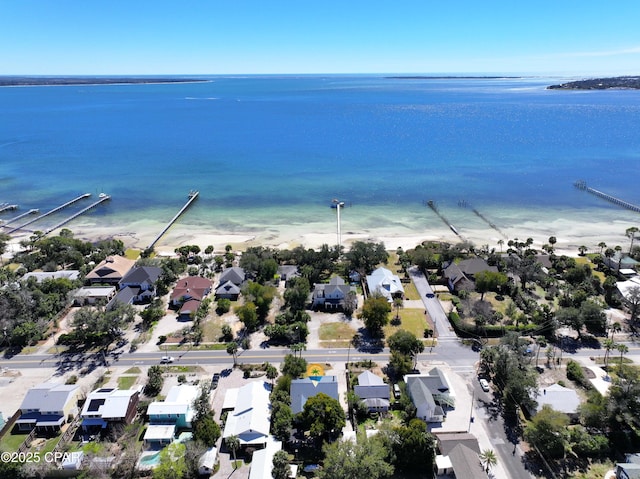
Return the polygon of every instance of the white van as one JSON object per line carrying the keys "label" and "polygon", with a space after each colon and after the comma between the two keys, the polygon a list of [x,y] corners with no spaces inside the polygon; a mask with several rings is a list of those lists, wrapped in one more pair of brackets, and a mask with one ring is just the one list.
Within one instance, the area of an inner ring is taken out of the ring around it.
{"label": "white van", "polygon": [[395,399],[399,399],[401,395],[401,392],[399,387],[398,384],[394,384],[393,387],[393,391],[394,397]]}

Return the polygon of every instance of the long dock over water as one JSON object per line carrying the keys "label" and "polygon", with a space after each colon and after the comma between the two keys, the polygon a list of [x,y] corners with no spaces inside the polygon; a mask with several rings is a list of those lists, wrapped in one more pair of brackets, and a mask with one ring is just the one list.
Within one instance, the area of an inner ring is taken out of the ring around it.
{"label": "long dock over water", "polygon": [[32,209],[28,211],[8,220],[4,221],[0,221],[0,227],[4,228],[9,226],[6,226],[26,216],[33,214],[39,213],[39,209]]}
{"label": "long dock over water", "polygon": [[13,204],[3,203],[1,204],[0,205],[0,213],[11,210],[15,210],[18,209],[18,205],[17,204]]}
{"label": "long dock over water", "polygon": [[97,201],[77,212],[53,226],[45,230],[44,233],[45,235],[61,227],[86,212],[102,203],[111,199],[111,196],[102,193]]}
{"label": "long dock over water", "polygon": [[433,200],[429,200],[426,204],[430,207],[439,218],[450,228],[452,232],[461,238],[464,239],[464,238],[459,232],[455,226],[449,222],[447,218],[438,210],[437,206]]}
{"label": "long dock over water", "polygon": [[586,191],[605,200],[629,210],[640,213],[640,206],[633,204],[588,186],[584,180],[579,180],[574,183],[574,186],[579,189]]}
{"label": "long dock over water", "polygon": [[199,191],[191,191],[189,194],[189,198],[185,204],[179,211],[169,222],[149,245],[146,249],[151,250],[155,245],[162,237],[166,232],[186,210],[197,198],[199,194]]}
{"label": "long dock over water", "polygon": [[91,193],[86,193],[73,199],[57,207],[22,224],[7,231],[7,234],[11,234],[26,227],[27,226],[37,221],[61,210],[81,200],[91,196]]}

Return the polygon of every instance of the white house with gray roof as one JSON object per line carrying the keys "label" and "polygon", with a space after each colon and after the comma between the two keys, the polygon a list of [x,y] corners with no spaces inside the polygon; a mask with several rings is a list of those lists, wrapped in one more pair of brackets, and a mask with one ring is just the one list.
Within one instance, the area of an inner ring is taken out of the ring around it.
{"label": "white house with gray roof", "polygon": [[404,380],[406,384],[406,389],[417,411],[416,416],[426,422],[443,422],[445,416],[444,411],[444,407],[455,407],[455,393],[451,387],[451,383],[444,372],[438,368],[434,368],[427,374],[405,375]]}

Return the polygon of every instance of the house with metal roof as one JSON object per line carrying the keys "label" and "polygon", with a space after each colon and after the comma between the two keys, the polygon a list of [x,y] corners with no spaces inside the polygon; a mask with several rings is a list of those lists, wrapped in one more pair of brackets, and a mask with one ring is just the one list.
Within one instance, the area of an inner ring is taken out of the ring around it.
{"label": "house with metal roof", "polygon": [[171,388],[164,401],[155,401],[149,404],[147,411],[150,423],[145,433],[144,440],[146,444],[154,443],[167,444],[172,442],[177,430],[182,429],[190,429],[195,412],[193,405],[194,400],[199,396],[199,388],[196,386],[183,384]]}
{"label": "house with metal roof", "polygon": [[378,294],[386,298],[388,302],[393,302],[394,298],[404,298],[404,288],[399,277],[395,275],[388,269],[381,267],[379,267],[366,277],[368,292],[372,295]]}
{"label": "house with metal roof", "polygon": [[536,409],[529,412],[533,415],[542,410],[545,405],[550,407],[555,410],[566,414],[577,419],[578,409],[581,403],[580,399],[576,391],[556,383],[556,384],[541,387],[532,395],[537,404]]}
{"label": "house with metal roof", "polygon": [[298,379],[292,380],[290,388],[291,408],[293,414],[297,414],[303,411],[304,406],[309,398],[321,393],[323,393],[339,401],[338,382],[336,376],[322,376],[316,380],[310,378]]}
{"label": "house with metal roof", "polygon": [[355,295],[356,291],[355,286],[347,285],[343,279],[339,276],[335,276],[330,279],[329,284],[315,284],[312,296],[312,307],[317,308],[321,308],[333,310],[339,310],[344,308],[348,298],[351,293]]}
{"label": "house with metal roof", "polygon": [[445,416],[444,407],[455,407],[455,394],[445,373],[440,368],[434,368],[427,374],[419,374],[405,375],[404,380],[406,384],[406,389],[417,411],[416,416],[426,422],[443,422]]}
{"label": "house with metal roof", "polygon": [[113,286],[86,286],[77,290],[73,296],[75,304],[80,306],[85,305],[94,305],[100,303],[107,304],[113,299],[116,293],[116,288]]}
{"label": "house with metal roof", "polygon": [[89,394],[86,400],[80,415],[82,419],[82,429],[86,432],[99,432],[106,429],[111,424],[119,423],[124,424],[130,424],[136,416],[141,388],[140,388],[125,390],[120,390],[116,388],[101,388],[94,391]]}
{"label": "house with metal roof", "polygon": [[79,385],[68,385],[51,382],[45,382],[28,390],[20,406],[21,415],[16,422],[19,431],[29,431],[35,428],[40,433],[57,433],[70,416],[75,416],[78,411],[78,401],[81,391]]}
{"label": "house with metal roof", "polygon": [[22,281],[27,281],[31,278],[33,278],[39,283],[45,280],[67,279],[73,281],[79,279],[80,274],[79,270],[58,270],[60,271],[44,272],[31,272],[27,273],[22,277]]}
{"label": "house with metal roof", "polygon": [[[270,400],[271,386],[266,381],[256,381],[247,384],[230,393],[236,397],[235,408],[228,413],[222,438],[227,438],[233,436],[237,436],[240,442],[241,447],[249,446],[264,447],[268,441],[270,429]],[[232,390],[228,389],[227,395]]]}
{"label": "house with metal roof", "polygon": [[383,379],[369,371],[363,371],[358,377],[358,384],[354,388],[354,392],[366,406],[370,412],[380,412],[389,410],[390,402],[390,388],[388,384],[384,383]]}

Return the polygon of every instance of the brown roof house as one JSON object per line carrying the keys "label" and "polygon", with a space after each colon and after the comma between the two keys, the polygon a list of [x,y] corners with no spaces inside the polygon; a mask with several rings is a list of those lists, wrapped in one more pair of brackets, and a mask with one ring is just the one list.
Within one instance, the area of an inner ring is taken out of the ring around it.
{"label": "brown roof house", "polygon": [[117,285],[134,265],[135,261],[124,257],[115,255],[116,256],[110,256],[100,263],[91,271],[85,277],[86,281],[92,284],[100,284],[100,283]]}
{"label": "brown roof house", "polygon": [[189,276],[178,281],[170,297],[170,303],[172,307],[179,308],[178,313],[181,316],[189,316],[197,310],[202,300],[211,292],[213,284],[209,279],[203,277],[193,276]]}

